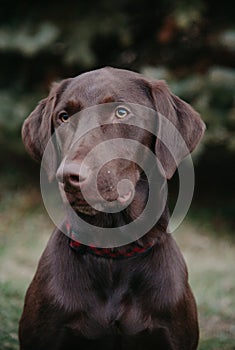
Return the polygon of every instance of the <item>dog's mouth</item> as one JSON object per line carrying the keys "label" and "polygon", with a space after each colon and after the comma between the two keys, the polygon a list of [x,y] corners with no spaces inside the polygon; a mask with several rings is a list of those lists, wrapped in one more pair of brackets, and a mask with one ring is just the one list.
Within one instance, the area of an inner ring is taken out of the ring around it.
{"label": "dog's mouth", "polygon": [[85,214],[91,216],[96,215],[100,212],[104,212],[108,213],[113,212],[119,212],[128,206],[132,201],[134,197],[134,193],[133,189],[129,189],[119,194],[117,192],[116,196],[113,192],[106,192],[102,194],[101,199],[97,200],[96,198],[91,196],[87,196],[85,200],[83,194],[80,190],[75,192],[67,190],[63,184],[60,184],[60,190],[65,204],[70,206],[77,213]]}
{"label": "dog's mouth", "polygon": [[88,215],[95,215],[101,212],[106,213],[119,213],[126,209],[131,203],[134,198],[137,184],[140,179],[140,171],[135,164],[124,160],[119,164],[118,162],[106,163],[98,173],[97,178],[91,171],[84,175],[80,167],[78,170],[77,164],[71,162],[61,167],[60,171],[58,171],[57,178],[60,190],[63,200],[67,207],[70,206],[76,213],[80,213]]}

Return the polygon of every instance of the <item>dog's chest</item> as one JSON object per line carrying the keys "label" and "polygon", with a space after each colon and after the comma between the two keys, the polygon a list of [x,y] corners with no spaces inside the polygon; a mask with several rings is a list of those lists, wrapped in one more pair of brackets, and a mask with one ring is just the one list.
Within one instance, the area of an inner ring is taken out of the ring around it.
{"label": "dog's chest", "polygon": [[83,282],[86,277],[86,285],[77,283],[77,289],[73,297],[73,301],[77,300],[77,307],[67,325],[71,329],[76,332],[82,333],[85,337],[99,337],[111,334],[120,334],[133,335],[152,327],[152,321],[149,298],[153,297],[154,292],[146,278],[146,273],[130,265],[127,269],[123,262],[117,266],[103,264],[99,262],[94,271],[87,271],[89,275],[81,276]]}

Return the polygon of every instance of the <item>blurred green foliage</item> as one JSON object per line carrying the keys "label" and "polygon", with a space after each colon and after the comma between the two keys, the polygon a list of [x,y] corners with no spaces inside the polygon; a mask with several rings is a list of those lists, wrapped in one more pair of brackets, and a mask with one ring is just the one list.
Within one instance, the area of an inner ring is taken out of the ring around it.
{"label": "blurred green foliage", "polygon": [[184,99],[192,104],[196,110],[200,112],[203,119],[206,123],[207,129],[203,142],[206,145],[222,145],[229,151],[235,154],[235,69],[228,67],[224,67],[213,65],[203,74],[195,72],[180,79],[177,79],[168,69],[161,67],[159,68],[145,67],[143,71],[145,75],[165,78],[168,82],[175,94],[180,96]]}
{"label": "blurred green foliage", "polygon": [[20,129],[23,119],[27,116],[39,99],[46,95],[51,82],[66,77],[76,75],[84,71],[106,65],[110,65],[142,71],[152,77],[166,79],[175,93],[194,105],[201,113],[207,124],[208,129],[204,144],[225,144],[228,149],[235,153],[235,42],[234,7],[231,2],[191,1],[182,0],[177,2],[172,0],[148,1],[144,3],[140,0],[112,1],[102,0],[98,3],[92,0],[59,2],[55,1],[23,2],[1,0],[0,20],[0,146],[14,154],[21,154],[23,149],[20,138]]}

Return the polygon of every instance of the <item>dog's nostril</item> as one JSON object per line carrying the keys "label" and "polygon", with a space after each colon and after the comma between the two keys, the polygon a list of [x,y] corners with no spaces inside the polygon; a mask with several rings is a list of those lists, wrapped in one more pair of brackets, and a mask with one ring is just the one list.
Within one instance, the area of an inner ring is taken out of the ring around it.
{"label": "dog's nostril", "polygon": [[65,176],[65,182],[70,185],[74,187],[79,187],[83,181],[84,182],[86,179],[86,177],[85,177],[80,174],[67,174],[69,175]]}
{"label": "dog's nostril", "polygon": [[74,183],[78,183],[82,181],[80,177],[77,175],[69,175],[69,177],[68,177],[70,182]]}
{"label": "dog's nostril", "polygon": [[82,183],[85,182],[88,177],[88,168],[84,166],[82,168],[78,165],[73,163],[71,164],[61,166],[57,172],[56,176],[58,181],[68,187],[70,187],[79,188]]}

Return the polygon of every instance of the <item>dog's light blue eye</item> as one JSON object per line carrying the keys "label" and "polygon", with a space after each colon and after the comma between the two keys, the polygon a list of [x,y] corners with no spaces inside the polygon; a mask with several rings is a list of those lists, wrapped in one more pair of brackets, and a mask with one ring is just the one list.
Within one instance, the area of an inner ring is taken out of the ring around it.
{"label": "dog's light blue eye", "polygon": [[59,119],[64,123],[68,122],[69,118],[69,116],[67,112],[63,111],[64,112],[60,112],[59,115]]}
{"label": "dog's light blue eye", "polygon": [[116,117],[121,119],[124,118],[130,113],[129,110],[128,110],[124,107],[118,107],[115,112],[115,115]]}

